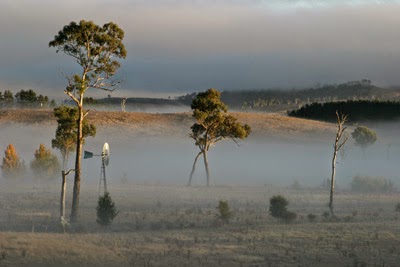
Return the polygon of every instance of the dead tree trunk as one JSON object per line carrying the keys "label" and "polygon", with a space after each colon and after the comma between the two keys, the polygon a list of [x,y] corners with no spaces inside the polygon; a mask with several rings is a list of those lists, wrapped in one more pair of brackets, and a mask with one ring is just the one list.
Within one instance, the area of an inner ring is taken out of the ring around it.
{"label": "dead tree trunk", "polygon": [[346,142],[348,138],[347,136],[343,136],[344,131],[348,127],[344,127],[344,124],[348,119],[347,115],[342,115],[344,114],[339,115],[338,111],[336,111],[337,121],[337,125],[338,129],[336,135],[335,141],[333,146],[334,150],[332,161],[332,169],[330,185],[330,189],[329,208],[332,216],[334,216],[333,197],[335,184],[336,168],[337,158],[337,154]]}
{"label": "dead tree trunk", "polygon": [[60,220],[63,221],[65,217],[65,205],[66,187],[66,177],[67,175],[63,169],[62,174],[62,181],[61,190],[60,207]]}
{"label": "dead tree trunk", "polygon": [[199,156],[204,152],[200,151],[195,158],[192,168],[192,170],[190,174],[190,177],[188,182],[188,186],[192,185],[191,184],[192,179],[195,169],[196,164],[199,157]]}

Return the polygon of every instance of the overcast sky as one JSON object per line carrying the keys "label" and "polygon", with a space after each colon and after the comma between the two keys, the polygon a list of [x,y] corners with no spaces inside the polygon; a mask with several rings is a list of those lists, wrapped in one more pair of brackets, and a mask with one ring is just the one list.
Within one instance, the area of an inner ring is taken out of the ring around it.
{"label": "overcast sky", "polygon": [[367,78],[380,85],[400,85],[400,1],[386,1],[360,0],[356,1],[274,0],[204,0],[73,0],[65,1],[43,0],[0,0],[0,92],[9,89],[16,91],[27,87],[53,95],[60,94],[67,83],[60,73],[72,73],[78,70],[72,58],[56,53],[54,48],[49,48],[48,43],[62,27],[72,21],[91,20],[98,24],[113,21],[125,31],[125,44],[129,53],[119,72],[125,81],[119,94],[143,95],[143,93],[183,93],[203,90],[212,87],[222,90],[277,87],[286,88],[310,86],[319,83],[336,83]]}

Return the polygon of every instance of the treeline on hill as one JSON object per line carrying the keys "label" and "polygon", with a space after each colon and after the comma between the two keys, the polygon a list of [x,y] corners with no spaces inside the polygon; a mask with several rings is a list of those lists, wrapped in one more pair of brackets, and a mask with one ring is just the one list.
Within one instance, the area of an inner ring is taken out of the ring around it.
{"label": "treeline on hill", "polygon": [[15,107],[25,107],[29,108],[46,107],[55,107],[57,103],[53,100],[49,100],[48,96],[44,96],[40,94],[39,95],[31,89],[27,90],[22,90],[18,91],[15,95],[9,90],[5,90],[4,92],[0,91],[0,107],[6,107],[4,108]]}
{"label": "treeline on hill", "polygon": [[[363,79],[364,80],[348,82],[337,85],[324,85],[317,88],[282,90],[277,89],[226,91],[222,92],[221,100],[230,107],[235,109],[250,110],[255,110],[259,111],[268,110],[275,106],[288,106],[292,108],[298,107],[315,102],[329,102],[345,100],[374,100],[378,99],[382,100],[398,98],[398,91],[391,89],[385,89],[372,85],[371,80]],[[188,103],[193,96],[191,95],[186,95]]]}
{"label": "treeline on hill", "polygon": [[288,116],[319,120],[333,122],[331,121],[336,121],[336,111],[342,114],[348,115],[350,121],[355,122],[355,121],[378,120],[394,120],[400,118],[400,102],[390,101],[380,101],[376,100],[372,101],[366,100],[347,100],[349,101],[344,101],[321,103],[316,103],[308,104],[298,109],[288,112]]}

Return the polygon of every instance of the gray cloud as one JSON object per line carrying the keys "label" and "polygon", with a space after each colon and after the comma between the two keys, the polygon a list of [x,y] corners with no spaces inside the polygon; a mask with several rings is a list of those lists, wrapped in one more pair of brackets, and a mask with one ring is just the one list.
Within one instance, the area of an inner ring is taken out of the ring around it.
{"label": "gray cloud", "polygon": [[113,20],[125,30],[128,55],[120,72],[126,81],[122,89],[152,92],[201,90],[212,86],[221,89],[242,88],[295,87],[310,85],[320,82],[337,82],[356,79],[367,78],[382,84],[400,84],[396,70],[400,68],[400,34],[398,36],[400,1],[264,1],[260,0],[240,1],[177,1],[130,1],[90,0],[83,3],[77,0],[57,2],[53,1],[22,1],[1,1],[0,6],[0,31],[2,38],[0,45],[0,86],[18,90],[20,86],[59,92],[66,85],[60,73],[76,71],[73,60],[55,53],[54,49],[48,48],[48,42],[63,26],[73,20],[94,20],[98,25]]}

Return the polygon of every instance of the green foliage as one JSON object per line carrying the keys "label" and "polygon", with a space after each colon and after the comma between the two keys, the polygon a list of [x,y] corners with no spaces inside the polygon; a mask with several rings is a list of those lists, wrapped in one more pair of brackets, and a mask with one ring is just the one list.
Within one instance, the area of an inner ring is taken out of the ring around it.
{"label": "green foliage", "polygon": [[114,84],[106,82],[116,73],[121,64],[115,59],[121,58],[125,58],[127,53],[124,45],[122,41],[124,37],[124,31],[118,27],[118,25],[112,22],[99,26],[90,21],[81,20],[79,23],[73,22],[63,27],[49,44],[49,47],[55,47],[57,52],[61,51],[67,55],[73,57],[82,68],[83,72],[81,76],[77,75],[73,75],[69,80],[70,83],[66,90],[70,92],[76,90],[82,94],[90,87],[108,90]]}
{"label": "green foliage", "polygon": [[273,196],[270,200],[270,206],[269,211],[271,215],[272,216],[286,222],[291,222],[297,218],[297,214],[293,212],[287,211],[287,207],[289,203],[286,199],[286,198],[280,195],[275,195],[277,196]]}
{"label": "green foliage", "polygon": [[208,151],[209,147],[221,140],[228,139],[228,138],[233,139],[237,138],[242,139],[246,138],[251,132],[250,126],[238,123],[236,118],[227,114],[228,107],[220,100],[220,92],[214,89],[209,89],[205,92],[199,93],[196,98],[192,102],[191,107],[193,110],[193,116],[196,120],[196,123],[192,125],[190,137],[195,140],[195,144],[199,147],[201,151]]}
{"label": "green foliage", "polygon": [[212,88],[204,92],[198,94],[193,100],[191,106],[193,110],[193,117],[197,120],[191,127],[192,132],[191,132],[190,136],[195,142],[196,146],[198,146],[200,150],[199,154],[196,157],[193,166],[188,185],[190,185],[196,162],[199,156],[203,154],[207,177],[207,186],[210,186],[210,179],[207,156],[207,152],[211,146],[222,140],[231,139],[236,142],[235,138],[244,139],[249,135],[251,131],[250,127],[246,124],[243,125],[238,122],[236,118],[228,114],[227,113],[228,108],[220,99],[220,92]]}
{"label": "green foliage", "polygon": [[119,211],[116,210],[115,204],[111,198],[110,194],[106,191],[103,196],[99,196],[98,200],[98,204],[96,208],[97,213],[97,223],[98,223],[103,226],[107,226],[111,225],[115,217],[118,215]]}
{"label": "green foliage", "polygon": [[355,176],[352,180],[351,186],[351,190],[355,192],[387,192],[394,191],[395,189],[394,184],[389,180],[383,177],[361,176]]}
{"label": "green foliage", "polygon": [[356,145],[361,147],[364,150],[366,147],[371,145],[375,143],[377,139],[377,135],[375,131],[372,130],[367,127],[363,126],[358,126],[351,134],[354,139],[355,139],[355,143]]}
{"label": "green foliage", "polygon": [[349,100],[347,101],[343,101],[320,103],[307,104],[299,109],[288,112],[289,116],[334,122],[336,120],[336,111],[340,111],[341,114],[347,114],[350,121],[369,120],[394,120],[400,117],[400,102],[388,101],[378,101],[356,100],[358,101]]}
{"label": "green foliage", "polygon": [[219,203],[219,204],[216,208],[218,213],[217,214],[217,218],[221,219],[224,222],[228,223],[231,218],[233,217],[233,213],[230,209],[230,207],[227,201],[220,200]]}
{"label": "green foliage", "polygon": [[[77,122],[79,114],[78,113],[78,108],[62,105],[54,109],[54,115],[57,119],[58,126],[57,127],[54,140],[52,138],[52,147],[59,149],[63,158],[63,161],[67,161],[69,153],[75,149],[77,140],[77,133],[78,127]],[[94,137],[96,133],[96,129],[95,125],[88,123],[86,119],[83,120],[83,138],[90,136]]]}
{"label": "green foliage", "polygon": [[32,161],[31,162],[30,166],[36,178],[50,179],[56,177],[60,170],[60,165],[57,157],[51,153],[52,152],[48,149],[42,144],[40,144],[39,149],[35,150],[34,156],[34,160]]}
{"label": "green foliage", "polygon": [[282,218],[287,211],[287,206],[289,203],[286,199],[286,198],[280,195],[276,195],[278,196],[273,196],[270,200],[270,206],[269,211],[272,217]]}
{"label": "green foliage", "polygon": [[13,144],[9,144],[6,149],[4,153],[6,154],[4,155],[1,167],[4,179],[5,178],[17,178],[24,174],[26,170],[24,162],[20,159]]}

